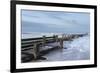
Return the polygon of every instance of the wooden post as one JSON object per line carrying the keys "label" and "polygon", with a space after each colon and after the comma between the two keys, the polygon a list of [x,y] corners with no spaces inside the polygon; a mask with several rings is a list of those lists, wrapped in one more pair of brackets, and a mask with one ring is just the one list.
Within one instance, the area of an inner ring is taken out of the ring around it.
{"label": "wooden post", "polygon": [[64,34],[62,34],[62,40],[64,40]]}
{"label": "wooden post", "polygon": [[62,34],[62,38],[60,40],[60,46],[62,50],[63,48],[63,44],[64,38],[64,34]]}
{"label": "wooden post", "polygon": [[58,35],[55,36],[56,42],[58,42]]}
{"label": "wooden post", "polygon": [[34,59],[38,59],[37,58],[39,54],[39,47],[38,43],[34,43],[33,47],[33,51]]}
{"label": "wooden post", "polygon": [[53,37],[54,43],[56,41],[55,36],[54,34]]}
{"label": "wooden post", "polygon": [[42,40],[43,44],[41,45],[45,46],[46,42],[46,36],[43,36],[43,42]]}
{"label": "wooden post", "polygon": [[54,35],[54,38],[55,42],[58,42],[58,35]]}
{"label": "wooden post", "polygon": [[61,49],[63,49],[63,40],[61,38],[60,43]]}

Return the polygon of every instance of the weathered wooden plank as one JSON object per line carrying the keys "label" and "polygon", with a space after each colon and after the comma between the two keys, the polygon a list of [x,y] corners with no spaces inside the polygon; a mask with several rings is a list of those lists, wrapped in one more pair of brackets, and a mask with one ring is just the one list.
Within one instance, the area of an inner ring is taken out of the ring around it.
{"label": "weathered wooden plank", "polygon": [[[25,41],[34,40],[39,40],[44,38],[40,37],[38,38],[31,38],[21,39],[21,41]],[[52,38],[52,36],[48,37],[45,38]]]}

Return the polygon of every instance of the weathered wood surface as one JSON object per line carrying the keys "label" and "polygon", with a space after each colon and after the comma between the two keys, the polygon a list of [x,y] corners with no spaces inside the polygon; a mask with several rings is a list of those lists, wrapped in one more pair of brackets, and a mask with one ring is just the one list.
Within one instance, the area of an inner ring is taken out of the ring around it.
{"label": "weathered wood surface", "polygon": [[21,42],[21,51],[27,53],[29,53],[28,50],[31,50],[31,53],[29,54],[33,55],[33,58],[36,59],[40,56],[43,51],[47,51],[46,52],[53,48],[58,48],[63,49],[63,41],[64,41],[68,40],[66,41],[71,40],[75,38],[82,37],[83,35],[84,34],[74,35],[75,34],[71,35],[67,35],[63,34],[62,37],[58,38],[58,36],[56,35],[52,35],[54,36],[48,37],[44,36],[40,38],[34,38],[22,39]]}

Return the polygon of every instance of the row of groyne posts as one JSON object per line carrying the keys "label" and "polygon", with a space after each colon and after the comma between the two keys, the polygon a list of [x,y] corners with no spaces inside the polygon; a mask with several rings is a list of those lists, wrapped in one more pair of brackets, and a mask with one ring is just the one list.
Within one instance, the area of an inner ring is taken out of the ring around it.
{"label": "row of groyne posts", "polygon": [[[41,46],[45,46],[50,43],[60,43],[57,45],[53,45],[53,47],[57,47],[61,49],[63,49],[63,45],[64,41],[71,41],[72,39],[84,36],[86,34],[72,34],[68,35],[66,34],[62,34],[61,38],[60,36],[59,38],[58,35],[52,35],[54,36],[47,38],[49,37],[44,36],[40,39],[36,39],[34,42],[34,40],[26,40],[25,42],[24,38],[22,41],[27,43],[23,44],[24,45],[24,49],[21,51],[24,51],[25,50],[25,46],[30,44],[29,43],[29,41],[31,45],[29,47],[32,46],[33,51],[34,59],[37,59],[40,54],[41,51],[42,51],[41,47]],[[27,50],[29,48],[27,47],[26,47]],[[26,42],[28,41],[28,43]],[[51,44],[51,46],[52,46],[52,45]],[[22,48],[23,48],[23,47],[22,46]],[[41,49],[41,50],[40,50],[40,49]]]}

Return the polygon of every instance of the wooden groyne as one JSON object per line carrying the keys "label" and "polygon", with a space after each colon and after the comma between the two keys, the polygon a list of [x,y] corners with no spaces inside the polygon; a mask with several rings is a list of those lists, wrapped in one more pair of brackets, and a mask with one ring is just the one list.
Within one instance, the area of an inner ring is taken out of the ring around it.
{"label": "wooden groyne", "polygon": [[[22,54],[25,53],[23,54],[27,53],[25,54],[33,56],[32,55],[34,56],[32,58],[35,60],[41,56],[41,52],[50,50],[50,49],[54,48],[63,49],[63,41],[71,41],[72,39],[84,36],[86,34],[76,34],[78,35],[74,34],[66,35],[67,34],[62,34],[62,37],[58,37],[58,35],[54,35],[49,37],[43,36],[39,38],[32,38],[22,39],[21,42],[21,50]],[[22,56],[22,62],[24,62],[25,57]],[[30,50],[31,50],[31,53],[27,51]],[[46,47],[47,46],[49,47]]]}

